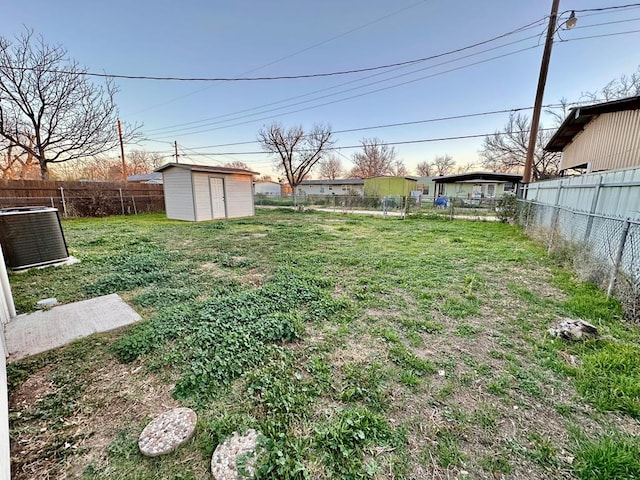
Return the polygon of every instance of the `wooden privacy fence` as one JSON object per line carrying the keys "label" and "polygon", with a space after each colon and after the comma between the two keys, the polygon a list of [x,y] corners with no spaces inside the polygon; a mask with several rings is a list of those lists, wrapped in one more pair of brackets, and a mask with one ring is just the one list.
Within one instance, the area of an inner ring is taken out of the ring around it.
{"label": "wooden privacy fence", "polygon": [[146,184],[85,181],[50,181],[28,180],[0,180],[0,208],[31,206],[50,206],[58,209],[64,217],[95,217],[113,215],[164,211],[164,199],[163,186]]}

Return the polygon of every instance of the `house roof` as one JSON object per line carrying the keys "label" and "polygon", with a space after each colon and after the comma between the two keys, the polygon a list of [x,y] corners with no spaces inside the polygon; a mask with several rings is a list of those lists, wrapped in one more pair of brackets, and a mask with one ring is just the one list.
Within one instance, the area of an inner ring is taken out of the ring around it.
{"label": "house roof", "polygon": [[162,174],[159,172],[153,172],[151,173],[139,174],[127,176],[127,180],[131,182],[162,182]]}
{"label": "house roof", "polygon": [[640,96],[636,96],[623,99],[600,103],[571,109],[566,118],[544,148],[546,151],[555,152],[562,152],[566,146],[572,142],[575,136],[585,128],[588,123],[601,114],[640,109]]}
{"label": "house roof", "polygon": [[500,173],[492,172],[471,172],[466,173],[433,177],[433,181],[436,183],[451,183],[462,182],[479,181],[486,180],[484,181],[511,182],[520,182],[524,176],[520,174]]}
{"label": "house roof", "polygon": [[385,175],[381,175],[379,176],[367,177],[366,180],[372,179],[387,178],[401,178],[406,180],[417,181],[418,181],[419,177],[413,176],[401,176]]}
{"label": "house roof", "polygon": [[361,179],[337,179],[333,180],[325,179],[323,180],[306,180],[302,181],[299,185],[363,185],[365,180]]}
{"label": "house roof", "polygon": [[185,169],[196,172],[215,173],[241,174],[248,175],[257,175],[260,173],[248,170],[229,167],[215,166],[198,165],[178,163],[168,163],[156,169],[155,172],[161,172],[169,168],[178,168]]}

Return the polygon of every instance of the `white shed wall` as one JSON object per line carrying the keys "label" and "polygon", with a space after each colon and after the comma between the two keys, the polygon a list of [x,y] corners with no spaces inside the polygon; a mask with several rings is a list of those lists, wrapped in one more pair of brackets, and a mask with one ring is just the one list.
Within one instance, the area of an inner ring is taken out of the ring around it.
{"label": "white shed wall", "polygon": [[165,204],[167,218],[180,220],[195,221],[196,219],[194,208],[194,198],[192,194],[192,188],[191,173],[189,170],[181,168],[169,168],[163,171],[163,180]]}
{"label": "white shed wall", "polygon": [[225,185],[225,200],[228,218],[251,216],[255,214],[254,209],[252,179],[251,175],[238,175],[233,174],[224,176]]}
{"label": "white shed wall", "polygon": [[632,110],[603,114],[588,123],[583,131],[574,138],[573,142],[564,149],[561,162],[561,170],[585,164],[590,164],[590,171],[613,170],[640,166],[640,110]]}
{"label": "white shed wall", "polygon": [[221,177],[223,176],[211,175],[206,173],[193,172],[194,204],[195,202],[195,221],[204,221],[213,219],[211,203],[209,180],[210,176]]}

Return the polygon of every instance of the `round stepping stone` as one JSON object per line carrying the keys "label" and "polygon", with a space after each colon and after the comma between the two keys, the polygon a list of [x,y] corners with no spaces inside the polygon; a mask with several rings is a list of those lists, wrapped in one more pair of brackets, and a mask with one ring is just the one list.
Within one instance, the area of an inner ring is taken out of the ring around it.
{"label": "round stepping stone", "polygon": [[255,430],[249,429],[244,436],[236,432],[221,444],[218,445],[213,454],[211,464],[211,471],[215,480],[235,480],[239,478],[253,478],[254,472],[254,466],[257,459],[256,447],[258,438],[261,434]]}
{"label": "round stepping stone", "polygon": [[197,416],[195,412],[188,408],[181,407],[170,410],[159,415],[147,425],[141,433],[138,442],[139,449],[143,455],[153,457],[170,453],[189,440],[195,431]]}

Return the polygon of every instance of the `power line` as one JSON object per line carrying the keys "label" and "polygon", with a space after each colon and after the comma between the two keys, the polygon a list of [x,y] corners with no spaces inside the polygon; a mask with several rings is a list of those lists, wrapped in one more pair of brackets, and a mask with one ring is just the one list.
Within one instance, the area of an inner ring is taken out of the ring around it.
{"label": "power line", "polygon": [[[341,90],[337,92],[332,93],[274,108],[264,109],[258,112],[245,115],[237,116],[228,120],[189,122],[190,123],[200,123],[194,126],[174,129],[170,127],[159,128],[154,130],[168,130],[168,132],[158,132],[159,134],[166,135],[197,129],[207,126],[219,124],[237,120],[301,105],[346,93],[411,75],[416,73],[463,60],[469,58],[522,42],[537,37],[537,35],[533,35],[525,38],[483,50],[460,57],[424,67],[419,69],[364,84],[359,86]],[[354,83],[390,72],[379,73],[354,81],[347,82],[324,90],[330,90],[346,84]],[[256,107],[236,113],[241,113],[262,108],[263,107]],[[211,118],[210,120],[234,115],[235,114],[229,114]],[[288,100],[272,103],[264,106],[274,105],[278,103],[283,103]],[[207,129],[192,133],[200,133],[212,130]],[[340,100],[341,101],[358,97],[350,97]],[[529,48],[538,48],[537,44]],[[301,95],[292,99],[306,96],[308,95]],[[448,72],[453,70],[449,70],[436,75]],[[154,131],[149,129],[147,133]],[[387,88],[394,88],[392,85]],[[297,109],[295,112],[302,111]],[[240,125],[235,123],[233,126]],[[423,79],[428,77],[420,77]]]}
{"label": "power line", "polygon": [[631,4],[621,5],[606,7],[582,9],[565,10],[562,14],[567,13],[573,11],[577,13],[582,12],[595,12],[606,11],[636,7],[640,7],[640,3],[633,3]]}
{"label": "power line", "polygon": [[[426,2],[428,0],[421,0],[418,2],[390,13],[337,35],[300,50],[246,71],[240,74],[239,76],[243,76],[254,72],[305,52],[313,49],[337,39],[386,19],[415,7]],[[164,105],[171,103],[177,100],[203,91],[211,87],[207,86],[184,95],[181,95],[172,99],[138,111],[135,113],[140,113]]]}
{"label": "power line", "polygon": [[[353,128],[333,131],[332,134],[348,133],[376,129],[413,125],[468,118],[479,117],[498,114],[511,113],[533,109],[532,105],[527,107],[522,107],[464,114],[411,121]],[[255,139],[251,141],[235,142],[232,143],[209,145],[194,147],[194,150],[209,148],[218,148],[222,147],[255,144],[261,143]],[[543,105],[543,108],[556,108],[564,105],[558,103],[556,104],[549,104]],[[584,102],[572,102],[565,105],[576,105]]]}
{"label": "power line", "polygon": [[[412,140],[392,142],[384,142],[385,144],[390,146],[414,144],[466,139],[486,137],[492,135],[503,135],[527,133],[530,131],[528,130],[516,130],[518,131],[496,132],[486,133],[433,138]],[[196,154],[202,156],[218,155],[222,156],[227,155],[270,155],[264,151],[250,151],[248,152],[224,152],[220,153],[212,152],[200,152]],[[344,149],[351,149],[362,148],[362,145],[350,145],[346,146],[340,146],[330,147],[325,150],[330,151]],[[553,128],[542,128],[537,131],[547,131],[556,130]],[[303,152],[308,150],[299,150]]]}
{"label": "power line", "polygon": [[[420,63],[474,48],[522,31],[524,29],[539,24],[544,18],[535,21],[511,31],[474,44],[469,45],[438,54],[405,61],[371,67],[338,71],[306,74],[272,76],[254,77],[189,77],[133,75],[102,73],[83,71],[76,72],[54,69],[38,70],[49,73],[70,74],[106,78],[111,78],[136,80],[203,82],[267,81],[318,78],[347,75],[391,68],[395,67]],[[3,66],[4,68],[22,71],[34,70],[33,68],[25,67]]]}

